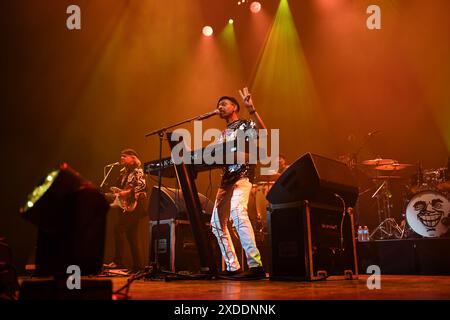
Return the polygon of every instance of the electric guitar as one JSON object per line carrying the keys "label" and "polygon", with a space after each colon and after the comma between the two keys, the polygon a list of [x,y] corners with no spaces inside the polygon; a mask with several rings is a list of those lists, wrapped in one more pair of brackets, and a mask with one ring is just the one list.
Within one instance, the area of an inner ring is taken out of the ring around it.
{"label": "electric guitar", "polygon": [[126,196],[122,196],[119,194],[123,191],[127,191],[116,187],[112,187],[109,189],[113,192],[111,193],[106,193],[105,196],[110,204],[111,207],[118,207],[122,209],[124,213],[128,213],[131,212],[135,210],[137,206],[137,199],[139,195],[138,193],[136,196],[132,196],[132,194],[127,194]]}

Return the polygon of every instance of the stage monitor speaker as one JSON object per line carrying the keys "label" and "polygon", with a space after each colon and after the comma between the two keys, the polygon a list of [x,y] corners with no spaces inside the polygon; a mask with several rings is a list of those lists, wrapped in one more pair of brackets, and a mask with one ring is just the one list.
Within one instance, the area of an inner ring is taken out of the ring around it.
{"label": "stage monitor speaker", "polygon": [[268,201],[272,204],[277,204],[293,202],[303,200],[309,200],[314,202],[340,206],[341,202],[335,195],[335,193],[343,198],[347,207],[354,207],[358,196],[358,187],[349,168],[342,162],[311,153],[306,153],[287,168],[272,187],[267,196]]}
{"label": "stage monitor speaker", "polygon": [[[160,211],[159,220],[177,219],[178,220],[188,220],[187,211],[182,191],[178,189],[163,187],[161,188],[160,205]],[[158,204],[157,199],[158,191],[158,187],[154,186],[150,197],[149,208],[150,219],[153,221],[158,221]],[[213,209],[214,203],[200,193],[198,193],[204,216],[204,222],[209,222]]]}
{"label": "stage monitor speaker", "polygon": [[[162,269],[174,272],[189,272],[196,273],[200,271],[200,264],[197,246],[196,246],[189,221],[185,220],[168,219],[160,221],[159,230],[159,239],[153,239],[151,242],[151,260],[155,262],[155,253],[158,252],[158,261]],[[220,259],[221,254],[215,238],[211,231],[208,222],[208,237],[215,252],[214,256]],[[152,228],[152,235],[156,232],[157,222],[153,221],[151,224]],[[222,267],[219,259],[216,263],[217,268]]]}
{"label": "stage monitor speaker", "polygon": [[104,250],[106,219],[106,214],[109,208],[109,204],[101,193],[93,185],[65,163],[63,163],[56,169],[45,176],[41,182],[28,197],[26,204],[20,210],[22,216],[38,227],[38,236],[36,254],[36,274],[42,276],[66,277],[67,266],[74,265],[80,266],[81,275],[91,275],[99,273],[102,267]]}
{"label": "stage monitor speaker", "polygon": [[268,219],[271,253],[270,280],[304,280],[309,281],[325,279],[329,277],[337,277],[343,279],[352,279],[358,277],[358,269],[354,235],[352,209],[343,217],[342,208],[334,207],[327,205],[317,204],[306,201],[283,205],[269,205]]}

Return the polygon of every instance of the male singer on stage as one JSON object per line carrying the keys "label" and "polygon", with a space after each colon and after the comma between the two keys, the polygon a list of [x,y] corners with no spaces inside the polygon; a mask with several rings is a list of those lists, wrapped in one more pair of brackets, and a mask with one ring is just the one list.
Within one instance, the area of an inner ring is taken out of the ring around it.
{"label": "male singer on stage", "polygon": [[[229,279],[244,280],[261,279],[265,278],[265,272],[262,266],[260,253],[256,245],[254,232],[248,216],[247,206],[255,172],[255,164],[250,164],[247,158],[244,163],[226,164],[223,169],[221,184],[216,197],[215,204],[211,220],[212,231],[217,238],[226,266],[224,277]],[[218,100],[217,107],[220,117],[226,121],[227,125],[226,129],[222,132],[219,142],[224,142],[235,139],[239,130],[245,131],[253,129],[255,140],[257,136],[257,129],[266,129],[252,102],[251,96],[247,88],[239,92],[249,112],[251,120],[240,119],[238,115],[240,108],[238,101],[233,97],[223,96]],[[243,273],[236,254],[227,225],[230,217],[238,234],[242,247],[245,252],[249,269]]]}

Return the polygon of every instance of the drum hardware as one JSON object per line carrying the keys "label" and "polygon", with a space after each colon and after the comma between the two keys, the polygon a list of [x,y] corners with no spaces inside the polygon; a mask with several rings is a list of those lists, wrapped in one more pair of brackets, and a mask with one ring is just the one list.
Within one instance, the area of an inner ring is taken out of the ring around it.
{"label": "drum hardware", "polygon": [[375,166],[390,165],[396,162],[395,160],[391,159],[375,158],[377,159],[373,159],[362,161],[362,164],[371,166]]}
{"label": "drum hardware", "polygon": [[378,231],[380,231],[380,235],[379,239],[382,240],[386,238],[388,239],[395,238],[400,239],[403,237],[404,233],[404,229],[400,226],[397,223],[394,218],[387,218],[381,223],[380,223],[370,236],[370,239],[373,239],[375,235]]}
{"label": "drum hardware", "polygon": [[415,234],[414,230],[409,225],[407,222],[406,217],[406,213],[405,213],[403,214],[402,215],[402,219],[403,218],[399,226],[401,230],[401,234],[399,238],[401,239],[405,239],[410,238]]}
{"label": "drum hardware", "polygon": [[370,188],[368,188],[358,193],[358,196],[361,197],[361,196],[366,194],[373,189],[372,188],[371,186]]}
{"label": "drum hardware", "polygon": [[402,231],[396,222],[391,216],[391,212],[392,204],[390,199],[392,198],[392,194],[389,187],[389,177],[386,177],[378,188],[372,196],[372,198],[377,198],[377,205],[378,211],[379,225],[375,229],[370,235],[370,239],[374,239],[377,233],[379,234],[378,239],[383,240],[381,239],[400,238],[402,235]]}
{"label": "drum hardware", "polygon": [[[369,237],[374,239],[378,232],[378,238],[382,240],[386,238],[395,238],[399,239],[403,237],[405,229],[400,227],[397,223],[394,218],[391,217],[392,201],[391,203],[392,194],[390,190],[390,181],[396,179],[404,179],[404,177],[394,174],[401,170],[403,170],[415,166],[411,164],[399,164],[396,160],[388,159],[383,159],[368,160],[365,162],[369,165],[375,165],[375,170],[377,170],[377,176],[372,180],[377,181],[382,181],[381,185],[376,190],[372,197],[377,199],[377,203],[379,224]],[[384,173],[384,175],[379,175],[380,171]]]}
{"label": "drum hardware", "polygon": [[398,176],[377,176],[371,179],[375,180],[379,180],[394,179],[405,179],[405,177],[400,176],[396,175]]}
{"label": "drum hardware", "polygon": [[427,169],[423,170],[423,179],[424,181],[428,181],[435,184],[442,182],[444,182],[447,178],[447,170],[449,170],[445,167],[443,168],[431,169]]}
{"label": "drum hardware", "polygon": [[436,190],[446,193],[446,192],[450,191],[449,168],[445,167],[434,169],[423,169],[420,163],[416,174],[412,176],[410,182],[409,189],[412,194],[416,194],[423,191]]}
{"label": "drum hardware", "polygon": [[394,171],[403,170],[410,167],[411,167],[415,166],[411,164],[402,164],[395,162],[393,163],[384,165],[376,166],[375,170],[388,171]]}

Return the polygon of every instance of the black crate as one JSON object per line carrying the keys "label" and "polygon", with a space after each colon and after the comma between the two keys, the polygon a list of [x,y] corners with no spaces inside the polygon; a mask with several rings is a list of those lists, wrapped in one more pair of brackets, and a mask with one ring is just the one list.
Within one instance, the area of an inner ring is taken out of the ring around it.
{"label": "black crate", "polygon": [[348,210],[342,223],[343,209],[338,207],[305,201],[283,204],[270,204],[268,208],[269,241],[271,247],[270,280],[304,280],[309,281],[325,279],[330,277],[334,278],[351,279],[358,278],[358,266],[355,245],[352,210]]}
{"label": "black crate", "polygon": [[[156,239],[156,235],[157,221],[151,223],[151,261],[155,261],[155,248],[157,248],[158,256],[158,263],[163,270],[174,272],[187,272],[196,273],[200,271],[200,261],[196,244],[192,233],[191,226],[188,220],[165,219],[160,221],[159,228],[159,239]],[[220,270],[220,260],[221,256],[214,237],[211,232],[208,237],[213,245],[215,258],[217,266]]]}
{"label": "black crate", "polygon": [[450,255],[448,254],[450,247],[450,238],[445,237],[439,238],[405,239],[378,240],[367,242],[360,242],[356,245],[359,258],[359,267],[364,273],[370,265],[376,265],[380,267],[382,274],[401,275],[450,275]]}

